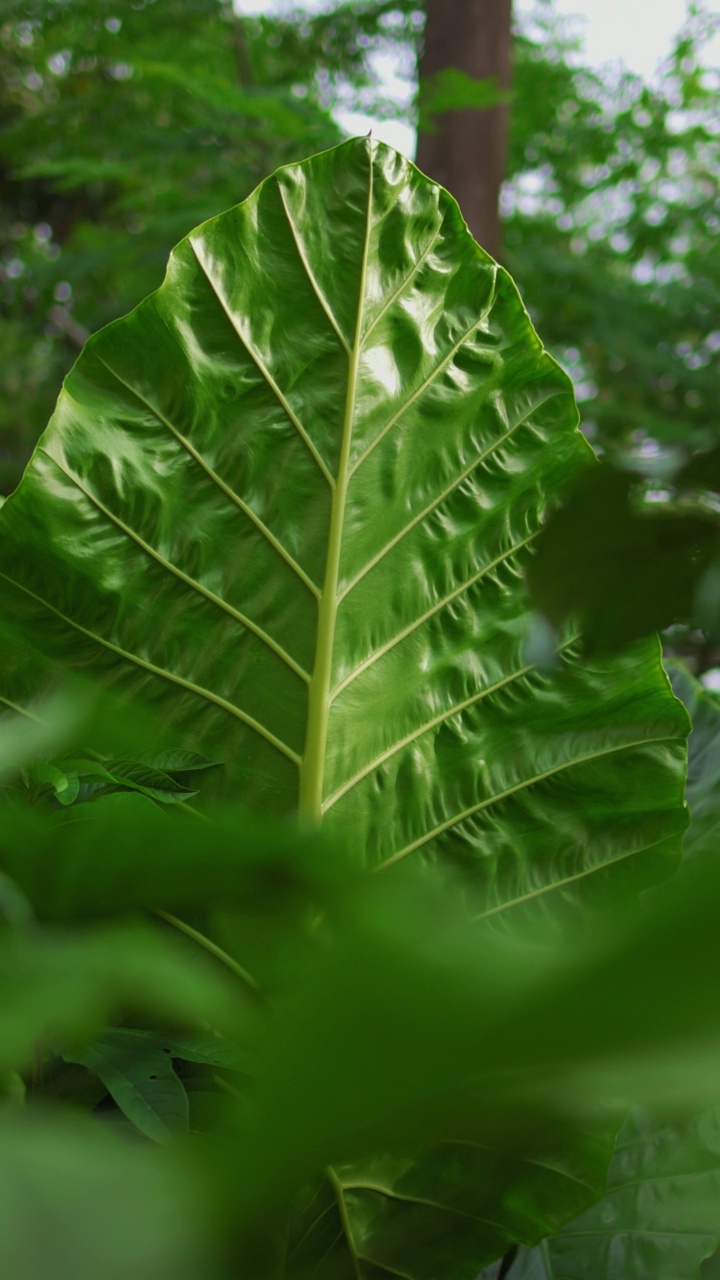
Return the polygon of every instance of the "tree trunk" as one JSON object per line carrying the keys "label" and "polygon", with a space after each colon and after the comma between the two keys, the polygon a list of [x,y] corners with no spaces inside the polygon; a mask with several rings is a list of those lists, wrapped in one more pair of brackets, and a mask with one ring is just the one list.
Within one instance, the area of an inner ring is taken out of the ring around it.
{"label": "tree trunk", "polygon": [[[499,195],[506,167],[508,105],[498,105],[489,108],[450,110],[436,118],[436,132],[420,132],[417,159],[418,167],[445,187],[456,198],[473,235],[484,248],[496,258],[500,251]],[[504,90],[508,88],[510,80],[511,0],[426,0],[426,22],[424,48],[419,67],[421,84],[447,68],[455,68],[476,79],[494,78]]]}

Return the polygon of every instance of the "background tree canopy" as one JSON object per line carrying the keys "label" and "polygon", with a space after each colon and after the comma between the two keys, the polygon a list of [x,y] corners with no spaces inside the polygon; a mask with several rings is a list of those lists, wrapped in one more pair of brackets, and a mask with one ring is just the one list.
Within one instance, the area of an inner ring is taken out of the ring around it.
{"label": "background tree canopy", "polygon": [[[424,10],[413,0],[373,0],[329,6],[328,12],[242,18],[223,0],[64,0],[4,0],[0,14],[0,287],[3,307],[0,322],[0,488],[11,491],[86,335],[135,305],[159,283],[169,248],[196,224],[245,197],[266,172],[341,139],[330,109],[339,98],[382,116],[398,110],[375,79],[367,52],[386,44],[403,45],[412,79],[423,44]],[[524,298],[550,349],[576,379],[586,432],[601,451],[671,444],[707,448],[717,439],[717,389],[710,366],[719,347],[720,269],[718,190],[720,131],[710,112],[718,75],[703,66],[703,47],[713,25],[709,17],[692,13],[659,88],[629,73],[602,77],[578,64],[547,4],[540,4],[534,23],[515,28],[508,170],[502,194],[503,262],[522,284]],[[442,110],[467,103],[467,82],[445,87]]]}

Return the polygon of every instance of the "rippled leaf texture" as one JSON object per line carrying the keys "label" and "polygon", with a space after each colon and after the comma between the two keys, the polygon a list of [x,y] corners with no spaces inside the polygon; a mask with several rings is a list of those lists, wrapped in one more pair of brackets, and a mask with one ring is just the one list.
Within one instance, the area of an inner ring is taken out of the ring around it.
{"label": "rippled leaf texture", "polygon": [[483,907],[492,911],[561,886],[566,896],[615,870],[624,882],[645,881],[676,858],[685,719],[669,695],[654,646],[579,666],[569,639],[552,675],[533,671],[524,652],[527,610],[522,578],[545,506],[587,458],[568,379],[544,352],[510,278],[473,242],[452,199],[391,149],[363,138],[276,173],[243,204],[196,230],[173,253],[163,287],[129,316],[93,337],[68,378],[57,409],[18,490],[0,513],[0,564],[6,607],[51,656],[102,669],[162,712],[196,747],[225,763],[221,777],[254,804],[276,811],[299,807],[351,840],[373,866],[412,854],[429,860],[454,856],[474,872]]}
{"label": "rippled leaf texture", "polygon": [[510,1271],[509,1280],[595,1280],[599,1275],[608,1280],[696,1280],[701,1261],[711,1255],[720,1241],[720,1108],[698,1114],[687,1126],[665,1124],[639,1112],[628,1121],[620,1136],[610,1171],[608,1191],[600,1202],[535,1250],[522,1250]]}

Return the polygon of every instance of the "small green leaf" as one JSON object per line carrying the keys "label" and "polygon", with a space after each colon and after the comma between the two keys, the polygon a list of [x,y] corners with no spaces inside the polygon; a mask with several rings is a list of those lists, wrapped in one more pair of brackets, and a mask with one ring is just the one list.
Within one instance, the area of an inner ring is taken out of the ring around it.
{"label": "small green leaf", "polygon": [[112,790],[114,785],[129,788],[158,801],[171,804],[187,801],[197,795],[197,791],[188,788],[180,784],[169,774],[158,769],[133,761],[115,761],[107,763],[107,770],[113,782],[102,790]]}
{"label": "small green leaf", "polygon": [[236,1026],[241,1013],[236,985],[215,965],[205,964],[195,955],[190,962],[186,949],[171,936],[159,937],[148,929],[118,925],[69,933],[65,930],[0,930],[0,989],[3,995],[0,1011],[0,1070],[26,1070],[38,1041],[61,1045],[69,1054],[103,1034],[103,1027],[131,1014],[146,1023],[161,1019],[163,1024],[193,1029],[209,1020],[225,1031]]}
{"label": "small green leaf", "polygon": [[157,1142],[170,1142],[174,1136],[187,1130],[189,1115],[187,1097],[182,1083],[174,1071],[169,1057],[149,1042],[140,1032],[119,1029],[106,1032],[83,1050],[63,1054],[64,1060],[85,1066],[101,1079],[122,1112],[143,1134]]}
{"label": "small green leaf", "polygon": [[168,1057],[199,1064],[215,1066],[226,1070],[243,1071],[247,1067],[246,1056],[237,1045],[219,1036],[174,1033],[163,1035],[153,1032],[142,1033],[137,1031],[136,1035],[145,1035],[148,1041]]}
{"label": "small green leaf", "polygon": [[28,785],[35,793],[40,794],[44,791],[51,791],[54,797],[62,806],[72,805],[77,798],[80,784],[77,775],[71,772],[67,773],[48,761],[40,761],[32,764],[27,770]]}
{"label": "small green leaf", "polygon": [[220,762],[195,752],[176,749],[171,749],[141,758],[140,763],[169,774],[189,772],[219,767]]}
{"label": "small green leaf", "polygon": [[449,111],[473,109],[482,110],[508,103],[513,95],[502,88],[496,77],[476,78],[455,67],[445,67],[434,75],[423,80],[420,85],[420,117],[419,128],[425,132],[433,132],[435,128],[434,118]]}

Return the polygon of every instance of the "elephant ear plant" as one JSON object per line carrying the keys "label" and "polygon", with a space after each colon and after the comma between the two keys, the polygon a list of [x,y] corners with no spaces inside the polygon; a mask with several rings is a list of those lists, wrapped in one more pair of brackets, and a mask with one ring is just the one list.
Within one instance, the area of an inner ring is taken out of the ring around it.
{"label": "elephant ear plant", "polygon": [[[622,656],[582,658],[576,633],[564,633],[554,667],[539,670],[529,657],[530,614],[523,580],[543,518],[569,480],[591,463],[568,378],[543,349],[510,277],[474,243],[452,198],[388,147],[362,138],[278,172],[242,204],[193,231],[173,252],[164,284],[133,313],[92,337],[66,381],[57,408],[19,487],[0,511],[0,589],[17,644],[53,663],[99,675],[160,716],[173,740],[224,764],[212,785],[261,813],[298,814],[372,870],[410,859],[429,870],[453,867],[461,876],[470,913],[499,927],[562,907],[564,921],[582,920],[587,907],[630,897],[675,869],[685,822],[683,795],[687,717],[671,693],[656,641],[640,642]],[[424,1154],[351,1163],[331,1171],[289,1233],[295,1252],[287,1274],[373,1278],[379,1275],[466,1277],[518,1240],[533,1243],[599,1196],[608,1152],[596,1137],[576,1137],[570,1155],[516,1151],[508,1163],[454,1132]],[[0,694],[11,704],[33,684],[27,667],[7,654]]]}

